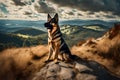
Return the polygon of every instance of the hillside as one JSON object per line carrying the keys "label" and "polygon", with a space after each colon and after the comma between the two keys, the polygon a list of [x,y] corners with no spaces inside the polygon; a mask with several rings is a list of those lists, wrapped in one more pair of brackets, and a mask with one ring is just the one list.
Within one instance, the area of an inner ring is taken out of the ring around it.
{"label": "hillside", "polygon": [[[1,50],[12,47],[18,47],[33,46],[41,44],[47,44],[47,32],[44,32],[44,31],[32,28],[10,28],[5,27],[4,31],[6,31],[6,29],[10,31],[10,30],[13,32],[4,32],[0,33],[1,38],[0,43],[1,47],[0,50]],[[62,25],[60,26],[61,30],[62,34],[63,32],[63,36],[66,41],[70,47],[71,47],[79,42],[79,41],[87,39],[92,37],[97,38],[103,35],[109,28],[106,27],[102,25],[89,25],[85,26],[71,25]],[[95,34],[97,35],[94,35]]]}
{"label": "hillside", "polygon": [[13,47],[18,46],[19,43],[19,46],[22,46],[21,42],[22,44],[24,40],[23,40],[19,37],[13,35],[0,33],[0,39],[1,37],[0,42],[0,50],[4,50],[2,49]]}
{"label": "hillside", "polygon": [[16,34],[21,34],[25,35],[34,36],[40,35],[46,33],[46,32],[36,29],[32,28],[26,28],[13,32]]}
{"label": "hillside", "polygon": [[44,66],[45,65],[44,61],[46,57],[46,55],[48,52],[48,47],[45,45],[41,45],[34,47],[30,47],[16,48],[8,49],[1,52],[0,53],[0,80],[17,80],[15,79],[20,80],[32,80],[32,78],[35,72],[38,72],[40,68]]}
{"label": "hillside", "polygon": [[96,39],[92,38],[85,41],[83,41],[79,42],[77,46],[72,47],[72,49],[71,49],[73,53],[75,53],[78,57],[79,55],[82,59],[93,60],[94,60],[98,62],[103,65],[113,73],[114,73],[119,76],[120,76],[120,53],[119,55],[120,49],[120,40],[119,42],[120,36],[120,24],[115,24],[113,28],[112,28],[101,37],[100,37]]}
{"label": "hillside", "polygon": [[32,36],[20,34],[9,33],[5,34],[4,33],[0,33],[0,39],[1,37],[0,42],[0,51],[8,48],[18,47],[22,47],[33,46],[43,44],[47,44],[47,38],[44,37],[47,37],[47,34],[42,34],[39,36],[32,37]]}
{"label": "hillside", "polygon": [[[65,39],[70,46],[72,46],[78,43],[79,41],[88,39],[92,37],[97,38],[102,36],[105,32],[106,31],[110,28],[106,28],[105,26],[99,25],[90,25],[84,26],[70,25],[62,25],[61,28],[61,32],[65,35],[63,35]],[[90,28],[91,27],[93,28]]]}
{"label": "hillside", "polygon": [[90,39],[86,41],[82,42],[80,42],[77,46],[73,46],[71,49],[72,53],[74,56],[74,61],[73,61],[69,63],[59,62],[59,64],[55,64],[52,62],[45,64],[44,62],[48,54],[48,46],[46,45],[41,45],[32,47],[28,47],[18,48],[7,49],[1,52],[0,53],[0,69],[1,67],[0,76],[0,80],[24,80],[30,80],[53,79],[73,79],[80,80],[78,79],[84,80],[84,79],[88,80],[92,79],[93,80],[120,80],[120,67],[119,63],[120,63],[119,59],[120,41],[119,43],[120,35],[120,25],[116,23],[115,27],[114,27],[104,34],[105,35],[101,37],[96,39]]}

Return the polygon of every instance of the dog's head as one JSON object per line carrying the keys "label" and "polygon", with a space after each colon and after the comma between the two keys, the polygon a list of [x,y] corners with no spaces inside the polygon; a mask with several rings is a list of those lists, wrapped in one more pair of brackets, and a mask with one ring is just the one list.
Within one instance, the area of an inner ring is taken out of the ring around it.
{"label": "dog's head", "polygon": [[48,18],[46,23],[44,25],[47,29],[51,30],[55,27],[58,27],[58,15],[57,12],[53,18],[51,18],[51,17],[48,13]]}

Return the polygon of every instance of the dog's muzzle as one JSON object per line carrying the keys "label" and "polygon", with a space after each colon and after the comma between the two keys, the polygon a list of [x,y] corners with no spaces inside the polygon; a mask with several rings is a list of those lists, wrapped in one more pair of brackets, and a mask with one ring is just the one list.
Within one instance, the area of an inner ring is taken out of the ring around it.
{"label": "dog's muzzle", "polygon": [[53,28],[51,24],[49,23],[45,23],[44,26],[48,29],[52,29]]}

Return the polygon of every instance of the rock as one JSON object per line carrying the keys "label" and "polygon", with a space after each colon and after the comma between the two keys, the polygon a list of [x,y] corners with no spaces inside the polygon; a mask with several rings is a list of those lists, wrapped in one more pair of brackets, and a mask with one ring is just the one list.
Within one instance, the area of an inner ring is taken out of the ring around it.
{"label": "rock", "polygon": [[71,68],[67,68],[61,67],[61,72],[59,74],[61,80],[73,80],[75,76],[76,71],[75,73],[74,69]]}
{"label": "rock", "polygon": [[77,74],[76,79],[77,80],[97,80],[97,77],[93,75],[87,74]]}
{"label": "rock", "polygon": [[55,77],[58,73],[60,70],[60,66],[56,64],[49,66],[49,68],[47,70],[46,76],[47,78],[51,77]]}
{"label": "rock", "polygon": [[78,61],[74,61],[71,63],[60,62],[62,61],[58,62],[60,63],[55,64],[54,62],[50,62],[38,72],[36,74],[32,80],[120,80],[120,79],[114,76],[113,76],[105,69],[99,64],[95,62],[91,61],[87,61],[77,60]]}
{"label": "rock", "polygon": [[93,71],[90,69],[90,68],[84,65],[77,63],[76,62],[75,68],[80,72],[87,70]]}

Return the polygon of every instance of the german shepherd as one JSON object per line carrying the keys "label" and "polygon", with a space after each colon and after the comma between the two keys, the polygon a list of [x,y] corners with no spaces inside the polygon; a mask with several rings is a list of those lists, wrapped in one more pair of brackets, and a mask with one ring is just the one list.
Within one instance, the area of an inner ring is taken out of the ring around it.
{"label": "german shepherd", "polygon": [[67,62],[71,60],[71,56],[72,56],[70,51],[67,45],[62,36],[62,34],[59,27],[58,22],[58,15],[57,12],[53,18],[51,18],[51,17],[48,13],[48,18],[46,23],[43,25],[47,28],[48,32],[48,40],[49,50],[49,54],[47,59],[46,62],[50,61],[50,58],[54,59],[53,60],[53,61],[58,62],[58,60],[64,61]]}

